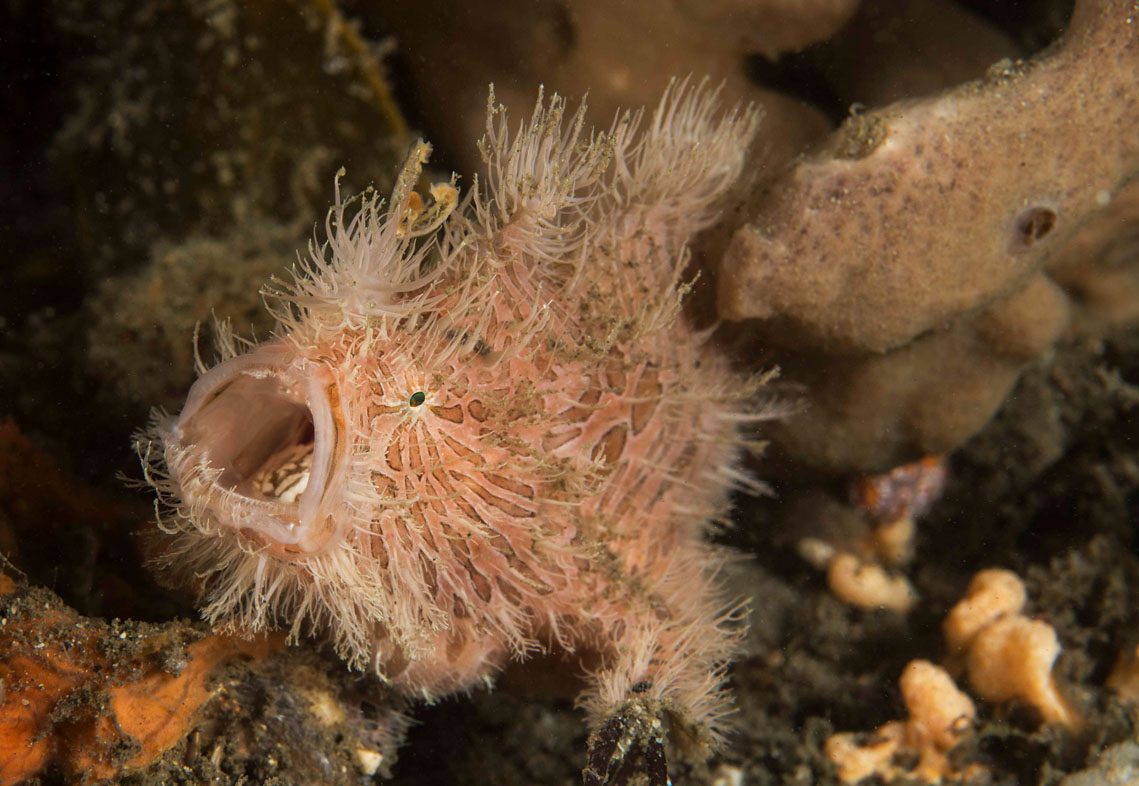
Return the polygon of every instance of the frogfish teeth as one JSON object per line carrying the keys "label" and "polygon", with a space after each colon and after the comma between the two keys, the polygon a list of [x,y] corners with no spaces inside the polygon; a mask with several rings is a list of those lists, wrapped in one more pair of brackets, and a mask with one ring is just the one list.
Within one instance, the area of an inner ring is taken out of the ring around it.
{"label": "frogfish teeth", "polygon": [[512,134],[492,91],[482,152],[487,174],[461,200],[453,178],[422,197],[413,190],[431,148],[421,143],[413,150],[387,202],[370,193],[335,201],[322,232],[289,284],[271,283],[264,294],[279,323],[272,339],[254,345],[224,334],[219,364],[201,374],[178,417],[156,416],[138,444],[148,479],[160,495],[158,524],[169,542],[158,568],[197,587],[205,619],[248,632],[284,627],[296,636],[322,630],[352,668],[372,668],[399,692],[428,699],[483,683],[507,661],[550,649],[590,651],[596,659],[581,700],[596,731],[634,700],[695,731],[686,737],[715,743],[730,704],[721,680],[740,634],[737,609],[720,591],[718,575],[728,555],[704,538],[726,514],[729,490],[749,480],[739,467],[743,425],[766,416],[755,400],[762,379],[741,378],[681,313],[688,239],[715,219],[719,200],[739,177],[758,115],[751,109],[718,113],[715,91],[682,83],[672,85],[653,114],[624,114],[604,133],[584,130],[584,107],[567,117],[562,98],[540,99],[531,117]]}

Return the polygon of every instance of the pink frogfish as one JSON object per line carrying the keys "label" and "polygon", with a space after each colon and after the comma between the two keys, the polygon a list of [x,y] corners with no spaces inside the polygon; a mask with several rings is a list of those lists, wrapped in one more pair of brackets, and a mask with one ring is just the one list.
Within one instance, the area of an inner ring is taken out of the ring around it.
{"label": "pink frogfish", "polygon": [[772,413],[760,400],[764,378],[741,375],[683,312],[689,238],[712,223],[741,173],[758,118],[752,108],[719,111],[716,90],[682,83],[671,86],[653,113],[622,113],[606,131],[586,130],[584,108],[568,115],[562,98],[543,99],[513,134],[492,92],[481,150],[486,174],[461,197],[454,177],[422,194],[414,190],[431,147],[415,146],[387,201],[370,192],[336,201],[289,283],[271,282],[263,291],[278,328],[261,344],[223,335],[218,365],[202,372],[177,417],[157,415],[137,443],[157,504],[165,548],[158,569],[195,587],[205,620],[247,633],[286,628],[293,636],[324,634],[351,668],[373,670],[398,693],[428,700],[485,683],[507,662],[551,651],[591,653],[580,700],[592,729],[583,777],[588,784],[617,783],[635,770],[662,785],[679,737],[705,752],[721,740],[731,705],[723,677],[741,636],[740,606],[720,586],[730,552],[707,538],[727,518],[731,489],[752,483],[741,464],[751,424]]}

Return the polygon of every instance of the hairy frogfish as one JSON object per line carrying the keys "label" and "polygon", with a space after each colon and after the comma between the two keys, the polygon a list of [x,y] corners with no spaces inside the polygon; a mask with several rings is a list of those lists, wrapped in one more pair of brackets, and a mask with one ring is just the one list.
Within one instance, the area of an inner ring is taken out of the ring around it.
{"label": "hairy frogfish", "polygon": [[752,483],[741,465],[750,425],[771,413],[759,398],[764,377],[741,375],[684,313],[689,239],[716,219],[725,196],[740,177],[758,116],[751,108],[720,112],[715,89],[675,82],[652,113],[622,113],[606,131],[587,130],[584,107],[569,114],[562,98],[543,99],[513,134],[492,91],[481,152],[486,172],[461,197],[454,177],[422,194],[415,190],[431,147],[415,146],[386,201],[372,191],[336,201],[290,282],[272,281],[263,291],[278,328],[259,344],[224,334],[218,364],[202,371],[177,417],[157,415],[137,445],[156,493],[165,547],[158,569],[196,587],[205,619],[247,633],[284,628],[295,637],[320,632],[352,668],[373,670],[401,695],[430,699],[485,683],[507,662],[550,651],[591,653],[580,700],[592,729],[584,774],[586,784],[618,783],[635,769],[658,785],[668,781],[666,755],[679,736],[704,751],[721,739],[731,706],[723,675],[741,637],[740,605],[724,593],[721,573],[732,553],[707,538],[728,514],[731,489]]}

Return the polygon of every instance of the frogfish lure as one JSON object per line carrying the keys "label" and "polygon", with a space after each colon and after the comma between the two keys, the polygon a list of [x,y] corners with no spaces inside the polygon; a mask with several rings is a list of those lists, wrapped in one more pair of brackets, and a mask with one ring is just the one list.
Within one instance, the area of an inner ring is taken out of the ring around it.
{"label": "frogfish lure", "polygon": [[706,751],[720,740],[731,701],[721,683],[741,634],[740,609],[721,590],[720,571],[731,555],[706,537],[726,516],[731,488],[752,483],[740,466],[745,426],[770,414],[756,399],[764,379],[740,376],[682,313],[688,238],[713,222],[723,197],[738,179],[759,117],[752,108],[719,112],[716,90],[683,82],[671,85],[654,113],[622,113],[607,131],[586,130],[584,106],[568,116],[562,98],[542,99],[513,135],[492,90],[481,151],[486,172],[461,199],[454,178],[422,196],[414,190],[431,147],[416,145],[386,202],[372,193],[342,199],[339,189],[322,231],[288,283],[270,282],[263,294],[278,323],[271,339],[254,344],[223,334],[220,363],[202,372],[177,417],[157,415],[137,443],[149,483],[156,489],[165,550],[157,569],[196,587],[205,619],[246,633],[285,628],[293,637],[322,632],[352,669],[372,669],[399,694],[429,699],[483,684],[508,661],[551,650],[592,654],[581,702],[592,728],[584,779],[605,784],[632,766],[660,785],[667,781],[666,751]]}

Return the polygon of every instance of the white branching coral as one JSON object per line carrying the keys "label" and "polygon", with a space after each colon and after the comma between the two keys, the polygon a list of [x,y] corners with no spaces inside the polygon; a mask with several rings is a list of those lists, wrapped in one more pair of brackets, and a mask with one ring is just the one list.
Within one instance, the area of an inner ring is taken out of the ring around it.
{"label": "white branching coral", "polygon": [[947,672],[930,662],[918,660],[908,663],[900,679],[900,687],[909,716],[907,720],[889,722],[871,734],[843,733],[834,735],[826,741],[826,754],[837,767],[839,777],[846,783],[856,783],[874,774],[888,780],[904,778],[930,784],[940,783],[944,780],[968,780],[982,771],[974,765],[959,771],[950,761],[949,752],[971,734],[975,712],[974,704],[955,684]]}
{"label": "white branching coral", "polygon": [[946,470],[943,457],[927,456],[921,460],[901,465],[885,473],[858,477],[850,485],[850,499],[865,527],[861,537],[840,534],[836,528],[827,534],[828,522],[822,521],[824,532],[799,539],[798,548],[800,555],[818,569],[826,571],[828,585],[835,596],[845,603],[864,609],[888,609],[902,614],[910,611],[919,598],[908,578],[894,570],[912,560],[917,519],[926,513],[940,496],[945,486]]}
{"label": "white branching coral", "polygon": [[1035,707],[1044,721],[1074,729],[1080,726],[1080,717],[1061,691],[1053,675],[1053,666],[1062,649],[1055,630],[1045,622],[1028,618],[1022,612],[1027,600],[1027,592],[1021,579],[1010,570],[988,569],[977,573],[970,583],[965,596],[951,611],[944,623],[944,632],[956,658],[963,660],[969,676],[970,685],[979,697],[992,702],[1001,702],[1016,699]]}
{"label": "white branching coral", "polygon": [[842,553],[834,556],[830,561],[827,568],[828,585],[838,598],[844,602],[862,608],[882,608],[904,613],[909,611],[917,601],[917,596],[910,583],[904,576],[892,575],[882,566],[862,561],[852,554]]}
{"label": "white branching coral", "polygon": [[910,718],[888,723],[871,733],[844,732],[830,736],[824,748],[843,782],[854,783],[875,775],[889,782],[900,779],[936,784],[945,780],[966,781],[985,775],[984,767],[964,761],[955,763],[949,753],[969,736],[976,711],[972,699],[956,687],[951,673],[967,672],[970,687],[978,698],[995,703],[1017,699],[1037,709],[1043,721],[1078,731],[1082,719],[1056,683],[1052,669],[1061,649],[1055,630],[1046,623],[1022,615],[1028,591],[1017,574],[1003,569],[985,569],[974,575],[963,598],[952,608],[942,626],[950,651],[946,669],[925,661],[911,661],[901,676],[900,687]]}
{"label": "white branching coral", "polygon": [[960,653],[967,650],[979,632],[1003,616],[1020,613],[1027,601],[1027,592],[1022,581],[1014,572],[1001,569],[987,569],[978,572],[971,580],[965,595],[951,610],[943,624],[943,633],[953,653]]}
{"label": "white branching coral", "polygon": [[703,537],[726,513],[729,489],[755,485],[738,465],[747,426],[776,412],[757,398],[764,378],[739,378],[706,339],[680,317],[687,238],[714,220],[718,199],[738,178],[758,114],[738,109],[718,117],[715,92],[701,85],[673,84],[652,116],[621,114],[607,132],[586,132],[583,109],[566,119],[563,99],[542,100],[514,135],[492,97],[482,149],[487,173],[460,201],[454,181],[435,186],[428,201],[411,190],[431,149],[422,144],[413,151],[388,204],[373,194],[338,201],[291,284],[275,283],[265,292],[280,325],[270,342],[223,345],[223,362],[199,378],[178,418],[158,417],[138,445],[161,502],[159,525],[171,536],[161,569],[198,586],[206,619],[244,632],[284,626],[294,637],[325,630],[351,667],[372,668],[403,693],[430,698],[484,683],[505,661],[552,648],[596,650],[602,657],[581,698],[596,729],[587,777],[599,779],[631,752],[659,743],[657,736],[634,745],[605,719],[634,717],[633,706],[688,727],[700,744],[716,741],[730,706],[721,678],[738,640],[738,608],[721,595],[719,571],[728,555]]}

